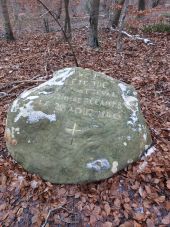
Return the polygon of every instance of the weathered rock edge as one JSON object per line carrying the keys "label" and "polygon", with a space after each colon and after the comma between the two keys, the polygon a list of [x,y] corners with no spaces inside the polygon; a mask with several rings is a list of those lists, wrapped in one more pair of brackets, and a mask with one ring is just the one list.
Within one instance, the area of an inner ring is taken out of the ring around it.
{"label": "weathered rock edge", "polygon": [[103,74],[88,69],[76,68],[67,68],[54,72],[53,78],[39,86],[23,92],[12,104],[8,112],[5,135],[7,147],[9,151],[16,161],[22,165],[25,169],[33,173],[39,174],[42,178],[53,183],[77,183],[97,181],[110,177],[115,173],[125,167],[129,164],[138,160],[143,152],[152,143],[150,134],[142,114],[137,99],[137,93],[133,87]]}

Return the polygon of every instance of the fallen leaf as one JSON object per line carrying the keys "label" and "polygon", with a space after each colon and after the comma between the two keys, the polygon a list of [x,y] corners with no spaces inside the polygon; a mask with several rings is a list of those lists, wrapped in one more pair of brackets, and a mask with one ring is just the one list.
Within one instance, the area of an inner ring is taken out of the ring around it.
{"label": "fallen leaf", "polygon": [[170,213],[162,219],[162,223],[166,225],[169,225],[170,223]]}
{"label": "fallen leaf", "polygon": [[96,216],[92,214],[91,216],[90,214],[90,223],[93,227],[95,225],[97,220]]}
{"label": "fallen leaf", "polygon": [[167,180],[166,184],[168,189],[170,189],[170,180]]}
{"label": "fallen leaf", "polygon": [[79,193],[81,192],[78,192],[75,194],[75,198],[79,198],[81,194]]}
{"label": "fallen leaf", "polygon": [[8,204],[4,203],[0,205],[0,211],[4,210],[7,206],[7,205]]}
{"label": "fallen leaf", "polygon": [[102,224],[102,227],[112,227],[113,226],[111,222],[106,222]]}
{"label": "fallen leaf", "polygon": [[108,217],[109,214],[110,216],[111,209],[109,204],[107,202],[104,206],[104,209]]}
{"label": "fallen leaf", "polygon": [[7,179],[6,175],[5,175],[2,173],[0,177],[0,182],[1,186],[5,186],[6,185]]}
{"label": "fallen leaf", "polygon": [[[94,226],[102,223],[111,226],[118,226],[125,225],[132,227],[139,225],[150,227],[159,225],[163,227],[170,226],[167,212],[170,211],[170,203],[168,196],[170,185],[168,177],[169,171],[170,155],[168,145],[170,123],[168,121],[169,81],[168,40],[170,36],[158,34],[151,33],[147,35],[154,40],[156,45],[150,46],[144,44],[124,37],[123,50],[123,59],[119,59],[116,53],[116,44],[117,34],[100,30],[102,39],[101,48],[96,51],[87,47],[87,28],[77,30],[73,30],[74,38],[74,47],[78,60],[83,68],[90,68],[96,71],[105,72],[112,77],[118,79],[134,86],[138,93],[142,111],[152,135],[156,151],[153,155],[147,158],[146,162],[140,161],[129,166],[127,170],[123,170],[107,180],[82,186],[78,185],[59,185],[50,183],[33,174],[27,172],[8,155],[4,139],[5,123],[7,111],[13,100],[23,91],[29,89],[37,84],[30,84],[29,80],[39,75],[42,80],[46,80],[52,77],[52,73],[58,69],[72,66],[74,63],[67,44],[62,40],[60,40],[60,32],[44,34],[35,34],[28,37],[23,35],[31,28],[31,20],[29,26],[24,26],[24,31],[20,31],[23,38],[18,39],[14,42],[10,42],[0,39],[1,54],[0,69],[0,90],[9,96],[1,96],[0,105],[0,205],[1,206],[0,217],[5,226],[14,226],[12,220],[16,220],[16,225],[26,225],[41,226],[48,213],[49,208],[64,204],[63,208],[75,212],[78,210],[81,214],[83,226],[89,225]],[[129,17],[136,18],[135,14],[128,16],[127,23],[129,27],[133,25],[134,33],[138,33],[138,28],[142,28],[145,22],[149,24],[153,18],[154,13],[156,21],[162,13],[168,10],[163,6],[159,5],[159,7],[147,10],[147,18],[139,20],[133,20],[129,25]],[[49,222],[51,226],[64,223],[59,218],[66,216],[65,211],[61,209],[52,213]],[[144,210],[146,214],[139,214],[135,216],[136,208],[143,206]],[[15,85],[14,82],[22,81],[24,80],[29,82]],[[104,204],[110,204],[110,215],[108,208],[104,209]],[[141,163],[142,171],[144,172],[138,174],[137,171]],[[36,24],[40,27],[40,23],[36,23],[34,19],[33,25],[36,31]],[[31,10],[31,16],[40,12]],[[13,28],[18,36],[20,32],[16,30],[16,25]],[[72,213],[67,220],[71,221]],[[32,5],[33,9],[37,9],[36,5]],[[31,224],[31,218],[35,224]],[[89,223],[91,215],[91,221],[94,224]],[[29,21],[24,21],[24,25]],[[143,204],[139,206],[139,201]],[[160,219],[162,215],[162,224]],[[133,218],[135,221],[129,221]],[[81,18],[82,21],[87,19]],[[32,0],[30,4],[34,4]],[[28,4],[23,6],[28,7]],[[22,6],[19,6],[21,11]]]}
{"label": "fallen leaf", "polygon": [[132,209],[130,205],[131,204],[126,203],[122,206],[124,206],[125,210],[130,211]]}
{"label": "fallen leaf", "polygon": [[145,215],[140,213],[136,213],[134,219],[138,221],[144,221],[145,217]]}
{"label": "fallen leaf", "polygon": [[161,196],[157,198],[155,198],[155,200],[159,205],[159,203],[163,203],[165,200],[165,196]]}
{"label": "fallen leaf", "polygon": [[32,224],[35,224],[37,222],[38,218],[37,214],[36,216],[35,214],[31,219]]}
{"label": "fallen leaf", "polygon": [[139,193],[142,198],[143,196],[143,189],[140,185],[139,189]]}
{"label": "fallen leaf", "polygon": [[133,221],[128,221],[124,222],[124,223],[119,226],[121,227],[132,227],[133,225]]}
{"label": "fallen leaf", "polygon": [[99,206],[95,206],[93,210],[93,214],[98,215],[102,214],[101,213],[101,207]]}
{"label": "fallen leaf", "polygon": [[166,201],[165,206],[168,211],[170,211],[170,201]]}
{"label": "fallen leaf", "polygon": [[147,227],[155,227],[155,225],[153,221],[154,220],[148,219],[146,221]]}
{"label": "fallen leaf", "polygon": [[141,227],[143,226],[135,221],[134,222],[134,227]]}
{"label": "fallen leaf", "polygon": [[119,199],[115,199],[114,202],[114,206],[117,206],[115,207],[120,208],[121,203]]}
{"label": "fallen leaf", "polygon": [[84,203],[86,203],[86,198],[85,197],[81,197],[81,201]]}

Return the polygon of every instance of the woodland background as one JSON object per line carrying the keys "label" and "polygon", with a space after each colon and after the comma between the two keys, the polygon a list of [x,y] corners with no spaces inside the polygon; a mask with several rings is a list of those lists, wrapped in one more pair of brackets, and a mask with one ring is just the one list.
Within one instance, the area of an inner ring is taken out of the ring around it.
{"label": "woodland background", "polygon": [[[168,17],[170,10],[169,1],[159,1],[158,6],[151,8],[152,1],[146,1],[146,10],[138,11],[138,1],[130,1],[123,29],[132,35],[136,35],[151,40],[154,45],[146,45],[143,40],[136,40],[125,35],[121,36],[122,49],[121,53],[117,53],[117,42],[119,35],[119,31],[115,31],[115,28],[110,28],[108,13],[112,5],[109,1],[100,1],[100,7],[98,33],[99,47],[93,49],[89,45],[89,14],[84,8],[85,1],[70,1],[69,8],[72,30],[72,37],[71,41],[79,66],[101,71],[112,77],[133,85],[138,93],[142,110],[151,132],[155,151],[152,155],[129,166],[109,179],[99,182],[81,185],[56,185],[44,181],[36,175],[27,172],[13,160],[6,148],[4,137],[6,114],[10,104],[22,92],[43,82],[52,77],[53,71],[69,66],[75,66],[75,60],[68,44],[63,37],[59,27],[42,6],[35,1],[9,0],[7,5],[15,41],[6,41],[1,11],[0,28],[0,149],[0,226],[24,227],[31,226],[70,226],[94,226],[109,227],[113,226],[130,227],[150,227],[159,226],[163,227],[170,226],[170,164],[169,139],[170,121],[169,117],[170,47],[170,31],[165,29],[164,24],[168,25]],[[43,2],[53,11],[58,13],[60,6],[60,1],[47,1]],[[62,7],[60,22],[64,27],[65,12]],[[47,25],[46,20],[50,26],[47,32]]]}

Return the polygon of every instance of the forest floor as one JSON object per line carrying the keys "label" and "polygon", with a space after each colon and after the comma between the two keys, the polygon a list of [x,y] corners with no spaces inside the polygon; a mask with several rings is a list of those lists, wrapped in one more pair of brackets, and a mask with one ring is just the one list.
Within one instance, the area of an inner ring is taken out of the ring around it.
{"label": "forest floor", "polygon": [[154,144],[155,153],[148,157],[145,161],[141,160],[131,165],[125,170],[119,172],[109,179],[94,183],[79,185],[57,185],[44,181],[36,175],[31,174],[25,171],[21,166],[16,163],[8,153],[5,145],[4,134],[6,114],[9,106],[16,97],[24,90],[40,84],[40,81],[49,79],[54,71],[68,66],[70,67],[75,65],[72,54],[69,49],[68,45],[64,42],[60,33],[53,33],[28,36],[9,43],[0,39],[0,136],[0,226],[25,227],[33,226],[37,227],[42,226],[47,221],[46,226],[78,226],[94,226],[109,227],[113,226],[130,227],[150,227],[159,226],[163,227],[170,226],[170,168],[169,137],[170,124],[168,117],[169,105],[169,98],[170,52],[170,34],[143,34],[143,36],[151,39],[155,45],[147,45],[140,41],[131,40],[124,36],[123,52],[122,57],[116,54],[116,33],[103,28],[99,29],[100,44],[100,48],[95,50],[87,47],[87,28],[82,28],[73,32],[73,44],[80,67],[101,71],[112,77],[133,85],[138,92],[141,108],[151,132]]}

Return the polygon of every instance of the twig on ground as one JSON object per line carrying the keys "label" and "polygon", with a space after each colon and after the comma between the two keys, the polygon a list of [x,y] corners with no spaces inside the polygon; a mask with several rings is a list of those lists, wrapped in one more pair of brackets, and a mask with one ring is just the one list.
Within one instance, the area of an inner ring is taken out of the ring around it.
{"label": "twig on ground", "polygon": [[8,84],[4,84],[6,85],[0,87],[0,90],[10,87],[17,84],[31,83],[44,82],[47,80],[22,80],[20,81],[15,81]]}
{"label": "twig on ground", "polygon": [[[41,225],[41,227],[45,227],[47,225],[49,217],[50,217],[51,213],[60,209],[62,209],[68,212],[68,213],[72,213],[74,212],[67,210],[69,209],[64,208],[61,204],[61,206],[59,206],[55,208],[50,209],[45,220],[44,224]],[[79,223],[75,221],[71,222],[73,221],[68,221],[64,219],[58,218],[57,219],[68,224],[74,224]]]}
{"label": "twig on ground", "polygon": [[42,76],[43,75],[38,75],[32,78],[32,80],[34,80],[38,78],[41,80],[41,79],[47,81],[44,79],[49,79],[53,77],[53,73],[48,75]]}
{"label": "twig on ground", "polygon": [[8,91],[9,94],[17,89],[21,86],[25,84],[23,83],[21,83],[17,85],[12,88]]}
{"label": "twig on ground", "polygon": [[170,128],[161,128],[161,130],[168,131],[170,131]]}
{"label": "twig on ground", "polygon": [[163,143],[168,144],[168,140],[167,142],[163,137],[160,136],[158,132],[156,132],[156,130],[152,128],[150,128],[151,132],[153,133],[156,138],[157,139],[161,140]]}
{"label": "twig on ground", "polygon": [[[22,82],[20,83],[16,86],[9,90],[8,93],[10,93],[15,90],[19,87],[25,84],[25,82]],[[35,80],[35,84],[37,82],[45,82],[47,80]],[[34,81],[31,81],[31,83],[34,83]],[[31,89],[30,87],[29,89]]]}
{"label": "twig on ground", "polygon": [[[34,80],[41,77],[42,78],[43,77],[44,79],[44,76],[43,76],[39,74],[35,76],[31,79]],[[46,77],[46,76],[45,75],[45,77]]]}

